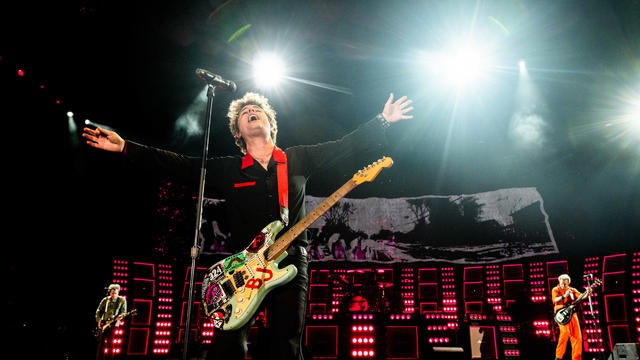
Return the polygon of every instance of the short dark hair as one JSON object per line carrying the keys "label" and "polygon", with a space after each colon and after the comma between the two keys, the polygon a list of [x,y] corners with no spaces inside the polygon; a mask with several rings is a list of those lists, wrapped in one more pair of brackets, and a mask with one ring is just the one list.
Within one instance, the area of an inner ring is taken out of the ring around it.
{"label": "short dark hair", "polygon": [[118,290],[119,292],[120,288],[120,285],[118,284],[113,284],[109,285],[108,289],[109,291],[112,290]]}

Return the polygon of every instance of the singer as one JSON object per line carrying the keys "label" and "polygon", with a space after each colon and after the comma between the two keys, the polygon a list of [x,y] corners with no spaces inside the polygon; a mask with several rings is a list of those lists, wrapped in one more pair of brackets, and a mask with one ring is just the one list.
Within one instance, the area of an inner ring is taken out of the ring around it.
{"label": "singer", "polygon": [[[572,360],[582,360],[582,335],[579,320],[576,312],[572,312],[570,321],[566,324],[558,324],[560,331],[555,353],[555,359],[558,360],[562,359],[566,351],[568,340],[571,344]],[[576,288],[570,287],[571,279],[568,274],[561,274],[558,278],[558,285],[552,289],[552,299],[554,306],[554,313],[570,305],[583,295]],[[588,287],[586,291],[590,293],[592,288]]]}
{"label": "singer", "polygon": [[[356,155],[365,155],[374,160],[385,154],[386,130],[390,125],[399,121],[413,118],[411,102],[405,95],[395,100],[392,92],[382,107],[382,111],[350,133],[337,140],[311,145],[301,145],[282,149],[277,146],[278,125],[275,111],[266,97],[249,91],[243,97],[230,102],[227,114],[230,133],[242,155],[213,157],[207,160],[206,196],[226,200],[225,214],[230,223],[230,237],[227,241],[228,250],[234,253],[244,250],[265,226],[276,220],[280,220],[287,225],[281,233],[298,223],[307,215],[304,205],[306,183],[311,176],[330,176],[337,161],[349,161]],[[309,277],[307,253],[308,241],[306,231],[302,231],[293,241],[287,250],[287,257],[280,262],[279,268],[292,264],[297,268],[297,273],[291,281],[268,292],[257,313],[265,309],[266,327],[254,344],[261,352],[253,354],[253,359],[276,359],[303,360],[302,345]],[[141,170],[197,181],[202,160],[123,139],[118,133],[100,127],[93,129],[85,127],[82,135],[89,146],[118,154]],[[248,336],[253,319],[239,329],[230,331],[216,329],[206,359],[244,360],[248,354]],[[360,169],[363,164],[353,163],[354,170]]]}

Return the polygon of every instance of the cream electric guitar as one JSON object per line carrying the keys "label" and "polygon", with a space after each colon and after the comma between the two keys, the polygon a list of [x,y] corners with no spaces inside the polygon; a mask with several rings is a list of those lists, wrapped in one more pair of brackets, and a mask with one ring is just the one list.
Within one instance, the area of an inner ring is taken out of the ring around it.
{"label": "cream electric guitar", "polygon": [[228,257],[216,263],[209,268],[203,279],[201,297],[205,315],[213,321],[215,328],[225,330],[235,330],[246,324],[256,311],[264,298],[271,290],[292,280],[298,272],[294,265],[289,265],[281,269],[277,266],[287,255],[286,250],[293,240],[348,193],[363,182],[370,182],[385,168],[392,167],[393,161],[390,157],[383,157],[354,174],[353,177],[321,203],[303,219],[276,240],[276,236],[285,226],[283,222],[276,220],[267,225],[244,250]]}

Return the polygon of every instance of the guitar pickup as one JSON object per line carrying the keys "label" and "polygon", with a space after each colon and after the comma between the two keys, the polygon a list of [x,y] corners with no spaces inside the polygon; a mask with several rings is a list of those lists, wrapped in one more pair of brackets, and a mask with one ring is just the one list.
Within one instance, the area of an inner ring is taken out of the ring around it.
{"label": "guitar pickup", "polygon": [[233,274],[233,278],[236,288],[240,288],[244,286],[245,285],[245,281],[242,272],[238,271]]}
{"label": "guitar pickup", "polygon": [[[228,280],[225,280],[221,285],[223,291],[225,295],[228,294],[234,294],[235,292],[235,290],[232,283]],[[235,275],[234,276],[235,278]],[[226,302],[226,299],[225,300]]]}

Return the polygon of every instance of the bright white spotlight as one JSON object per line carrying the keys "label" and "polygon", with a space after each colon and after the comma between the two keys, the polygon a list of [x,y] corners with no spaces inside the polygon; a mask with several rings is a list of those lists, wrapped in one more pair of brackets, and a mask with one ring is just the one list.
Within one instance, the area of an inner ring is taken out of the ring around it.
{"label": "bright white spotlight", "polygon": [[444,79],[446,83],[457,87],[466,86],[484,77],[490,66],[489,56],[482,49],[477,47],[472,44],[462,44],[449,51],[441,60]]}
{"label": "bright white spotlight", "polygon": [[520,73],[525,73],[527,71],[526,64],[524,60],[520,60],[518,63]]}
{"label": "bright white spotlight", "polygon": [[283,61],[273,53],[262,53],[253,61],[253,73],[256,84],[260,87],[272,87],[278,84],[282,79],[285,76],[284,65]]}
{"label": "bright white spotlight", "polygon": [[436,52],[429,52],[419,53],[418,57],[423,65],[425,70],[429,75],[438,79],[445,88],[451,88],[457,90],[478,86],[482,82],[488,78],[489,71],[493,65],[493,61],[489,55],[490,53],[488,49],[484,49],[469,41],[464,41],[453,45],[447,49]]}

